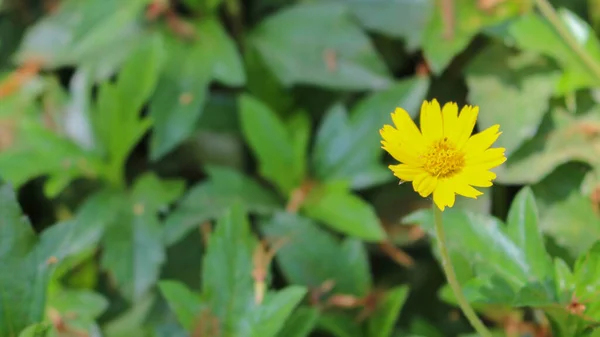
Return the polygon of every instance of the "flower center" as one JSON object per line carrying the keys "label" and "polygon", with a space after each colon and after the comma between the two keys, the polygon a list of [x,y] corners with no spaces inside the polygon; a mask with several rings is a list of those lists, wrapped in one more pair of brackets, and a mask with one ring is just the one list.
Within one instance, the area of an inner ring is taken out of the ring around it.
{"label": "flower center", "polygon": [[432,144],[426,152],[421,156],[424,160],[423,170],[425,170],[433,176],[440,178],[446,178],[457,174],[465,165],[465,160],[464,153],[456,149],[456,148],[445,136],[444,138]]}

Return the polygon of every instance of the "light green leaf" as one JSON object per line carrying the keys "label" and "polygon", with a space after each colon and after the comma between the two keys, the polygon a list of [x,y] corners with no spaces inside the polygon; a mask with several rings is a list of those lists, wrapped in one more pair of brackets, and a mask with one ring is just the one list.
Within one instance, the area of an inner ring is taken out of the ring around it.
{"label": "light green leaf", "polygon": [[107,226],[103,241],[104,250],[102,257],[102,266],[109,270],[121,292],[126,298],[133,301],[141,299],[157,281],[161,266],[165,259],[165,255],[160,224],[154,212],[137,207],[129,202],[125,202],[116,221]]}
{"label": "light green leaf", "polygon": [[558,74],[555,68],[546,60],[531,54],[516,53],[506,47],[499,45],[492,45],[480,53],[467,68],[466,77],[469,90],[468,98],[471,103],[480,106],[478,121],[481,130],[496,124],[500,124],[500,129],[503,133],[493,146],[506,148],[507,157],[511,155],[523,142],[532,138],[536,133],[544,115],[550,106],[549,101],[553,93]]}
{"label": "light green leaf", "polygon": [[[509,34],[515,41],[517,46],[524,50],[534,51],[551,57],[560,63],[563,69],[563,74],[556,88],[558,94],[563,94],[572,92],[578,89],[597,86],[599,81],[576,53],[544,18],[538,14],[532,13],[521,17],[509,27]],[[593,59],[600,59],[600,44],[594,32],[585,21],[566,9],[559,9],[559,15],[564,25],[575,39]]]}
{"label": "light green leaf", "polygon": [[171,180],[162,180],[153,173],[147,173],[137,178],[132,190],[132,198],[136,206],[149,212],[153,212],[164,211],[166,207],[180,197],[184,191],[185,183],[181,180],[169,179]]}
{"label": "light green leaf", "polygon": [[407,49],[411,52],[421,46],[423,34],[432,16],[435,2],[431,0],[401,0],[379,1],[374,2],[367,0],[344,0],[362,25],[368,29],[373,31],[397,38],[403,38],[406,42]]}
{"label": "light green leaf", "polygon": [[294,147],[292,140],[284,123],[279,119],[277,115],[261,102],[252,97],[244,94],[240,99],[240,120],[243,133],[259,162],[261,175],[268,179],[277,186],[282,193],[287,196],[294,188],[299,187],[304,177],[291,174],[290,170],[296,163]]}
{"label": "light green leaf", "polygon": [[[552,302],[554,298],[554,291],[545,286],[547,280],[541,280],[534,274],[525,252],[508,237],[502,223],[493,217],[469,213],[456,209],[451,209],[443,212],[443,218],[447,244],[451,252],[462,255],[465,259],[470,262],[476,272],[477,278],[471,280],[471,284],[465,286],[479,295],[472,298],[473,301],[521,305],[535,304]],[[433,217],[430,211],[419,211],[402,220],[407,223],[419,223],[430,235],[435,235],[433,223]]]}
{"label": "light green leaf", "polygon": [[390,83],[390,74],[384,63],[375,51],[367,36],[353,22],[350,11],[342,4],[327,2],[323,3],[305,3],[287,7],[262,21],[258,27],[251,33],[250,41],[264,59],[266,64],[286,87],[296,84],[309,84],[343,90],[361,90],[386,88]]}
{"label": "light green leaf", "polygon": [[253,263],[253,253],[258,241],[250,232],[250,227],[243,207],[236,205],[219,220],[213,233],[211,234],[206,253],[203,260],[202,273],[202,296],[215,316],[219,318],[221,333],[225,336],[241,336],[247,333],[247,325],[243,323],[249,318],[256,309],[254,301],[254,282],[252,277]]}
{"label": "light green leaf", "polygon": [[368,336],[373,337],[389,337],[391,336],[400,311],[407,297],[409,288],[406,286],[400,286],[390,290],[387,292],[368,322],[368,329],[369,333]]}
{"label": "light green leaf", "polygon": [[332,228],[342,233],[369,241],[380,241],[384,239],[386,235],[372,206],[345,188],[340,188],[339,184],[326,185],[318,186],[312,189],[302,207],[303,211],[310,217],[323,222]]}
{"label": "light green leaf", "polygon": [[39,267],[34,255],[29,253],[35,243],[36,238],[30,223],[23,215],[13,190],[6,184],[0,186],[0,214],[2,214],[2,226],[0,226],[0,336],[15,336],[22,330],[30,325],[41,321],[43,314],[45,302],[46,280],[48,273],[47,264],[43,264]]}
{"label": "light green leaf", "polygon": [[441,74],[455,56],[464,50],[468,45],[476,34],[483,28],[504,20],[509,17],[520,13],[527,4],[518,2],[509,1],[497,3],[492,11],[485,11],[478,8],[478,2],[470,0],[457,0],[452,3],[451,9],[441,5],[436,6],[433,17],[423,36],[423,51],[430,67],[434,74]]}
{"label": "light green leaf", "polygon": [[161,292],[169,304],[171,308],[176,315],[179,322],[187,331],[192,332],[201,311],[205,306],[202,302],[200,296],[190,290],[182,283],[175,281],[160,281],[159,286]]}
{"label": "light green leaf", "polygon": [[48,335],[50,328],[50,324],[48,323],[38,323],[30,326],[21,331],[18,337],[45,337]]}
{"label": "light green leaf", "polygon": [[232,169],[223,167],[205,167],[209,179],[192,187],[169,215],[165,221],[164,235],[166,243],[170,245],[178,241],[188,232],[195,227],[209,220],[215,219],[225,215],[231,206],[238,204],[248,212],[263,214],[269,214],[283,207],[275,195],[255,181]]}
{"label": "light green leaf", "polygon": [[283,274],[290,283],[303,285],[312,288],[317,288],[328,280],[334,280],[334,292],[363,296],[367,295],[372,285],[367,254],[364,246],[360,241],[353,239],[347,239],[341,242],[333,235],[320,228],[310,220],[297,215],[282,212],[276,214],[271,220],[263,223],[261,229],[267,237],[274,239],[287,240],[276,255],[276,260]]}
{"label": "light green leaf", "polygon": [[591,137],[584,130],[596,128],[600,123],[600,110],[596,105],[589,108],[582,104],[579,112],[575,114],[560,107],[553,107],[542,123],[536,136],[511,155],[505,164],[496,169],[499,182],[515,184],[525,184],[538,182],[560,165],[573,161],[581,161],[600,168],[600,137]]}
{"label": "light green leaf", "polygon": [[507,234],[520,250],[524,252],[525,258],[531,269],[530,273],[534,275],[539,280],[543,282],[548,286],[553,283],[553,266],[550,257],[546,251],[543,238],[539,224],[539,217],[533,193],[529,187],[525,187],[515,197],[510,208],[507,220]]}
{"label": "light green leaf", "polygon": [[311,333],[316,325],[319,315],[319,311],[314,308],[301,306],[294,311],[286,322],[283,328],[277,336],[280,337],[308,337]]}
{"label": "light green leaf", "polygon": [[584,185],[583,180],[587,167],[575,163],[561,166],[539,183],[532,187],[539,208],[540,222],[543,231],[554,239],[558,245],[567,249],[574,257],[588,250],[600,235],[600,217],[595,211],[589,197],[581,193],[580,189]]}
{"label": "light green leaf", "polygon": [[28,30],[15,57],[19,63],[29,60],[41,59],[46,67],[55,68],[68,65],[74,65],[86,61],[97,60],[111,54],[113,49],[127,48],[127,44],[136,43],[141,31],[141,21],[137,20],[137,16],[142,12],[145,6],[151,0],[135,0],[129,1],[125,4],[119,0],[95,0],[87,1],[69,0],[61,3],[57,11],[41,20]]}
{"label": "light green leaf", "polygon": [[398,82],[386,90],[372,94],[355,105],[349,119],[344,108],[340,105],[333,106],[327,113],[317,133],[312,158],[312,165],[318,179],[325,180],[348,180],[353,188],[366,188],[393,179],[393,176],[387,168],[380,164],[381,155],[379,130],[383,125],[392,123],[390,115],[397,107],[401,107],[416,115],[429,86],[429,80],[425,78],[414,78]]}
{"label": "light green leaf", "polygon": [[324,312],[319,318],[318,326],[320,331],[321,330],[327,331],[335,337],[362,337],[364,335],[360,326],[356,321],[355,317],[348,313],[340,312]]}
{"label": "light green leaf", "polygon": [[253,328],[250,336],[255,337],[276,337],[288,318],[292,313],[294,309],[306,294],[306,289],[298,286],[290,286],[267,297],[262,305],[254,311],[253,320]]}

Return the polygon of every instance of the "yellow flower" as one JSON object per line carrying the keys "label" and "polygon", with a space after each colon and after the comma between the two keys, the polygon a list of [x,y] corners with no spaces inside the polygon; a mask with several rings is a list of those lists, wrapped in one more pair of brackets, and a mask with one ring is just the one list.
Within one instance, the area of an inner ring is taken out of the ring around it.
{"label": "yellow flower", "polygon": [[446,206],[453,207],[456,194],[476,199],[482,193],[473,187],[490,187],[496,175],[489,170],[506,162],[505,148],[490,148],[500,135],[499,125],[494,125],[479,133],[471,136],[479,111],[477,106],[463,106],[459,116],[457,103],[446,103],[442,110],[438,101],[434,99],[430,102],[424,100],[420,114],[420,131],[405,110],[398,108],[391,114],[395,127],[386,124],[380,131],[382,138],[382,148],[402,163],[388,166],[401,181],[412,181],[413,189],[423,197],[427,197],[433,193],[433,201],[442,212]]}

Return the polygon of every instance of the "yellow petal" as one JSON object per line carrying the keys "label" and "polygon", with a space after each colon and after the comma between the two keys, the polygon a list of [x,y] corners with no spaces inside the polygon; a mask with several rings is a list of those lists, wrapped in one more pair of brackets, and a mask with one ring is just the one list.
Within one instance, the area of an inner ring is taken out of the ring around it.
{"label": "yellow petal", "polygon": [[458,118],[458,128],[456,145],[460,150],[464,146],[470,137],[473,131],[478,116],[479,108],[476,106],[472,107],[466,104],[461,110],[460,114]]}
{"label": "yellow petal", "polygon": [[458,107],[456,103],[451,102],[444,104],[442,111],[443,123],[444,133],[444,137],[447,137],[452,143],[456,144],[457,140],[458,131]]}
{"label": "yellow petal", "polygon": [[423,169],[409,165],[405,164],[400,164],[396,165],[390,165],[389,168],[393,171],[394,175],[403,181],[413,181],[418,174],[424,173]]}
{"label": "yellow petal", "polygon": [[390,125],[386,125],[380,130],[380,134],[384,140],[381,143],[383,149],[392,155],[397,161],[408,164],[411,164],[415,166],[419,166],[421,162],[416,151],[409,146],[407,146],[402,142],[402,138],[399,134],[399,131],[395,129]]}
{"label": "yellow petal", "polygon": [[431,103],[424,102],[422,106],[420,117],[420,121],[421,131],[424,138],[428,143],[439,140],[443,137],[443,124],[440,105],[436,99],[432,99]]}
{"label": "yellow petal", "polygon": [[489,187],[493,185],[492,181],[496,178],[496,174],[492,172],[482,169],[474,169],[470,168],[463,171],[459,178],[465,182],[469,185],[477,187]]}
{"label": "yellow petal", "polygon": [[413,182],[413,187],[415,191],[419,193],[423,197],[427,197],[433,192],[436,187],[438,181],[437,177],[432,176],[427,173],[423,173],[418,175]]}
{"label": "yellow petal", "polygon": [[404,145],[409,147],[413,150],[417,152],[422,152],[425,146],[422,134],[421,133],[410,116],[408,112],[401,108],[396,108],[394,112],[391,115],[393,121]]}
{"label": "yellow petal", "polygon": [[453,207],[455,200],[455,194],[453,190],[452,182],[446,179],[438,181],[437,185],[433,194],[433,201],[441,211],[445,211],[444,210],[446,206]]}
{"label": "yellow petal", "polygon": [[465,158],[466,166],[476,166],[481,168],[490,169],[494,167],[498,166],[506,161],[505,152],[505,148],[490,148],[475,156]]}
{"label": "yellow petal", "polygon": [[453,182],[453,188],[455,193],[463,196],[476,199],[479,196],[483,194],[483,193],[477,190],[468,184],[468,180],[464,175],[459,175],[452,178]]}
{"label": "yellow petal", "polygon": [[469,138],[463,149],[466,154],[467,158],[477,155],[489,148],[497,139],[501,133],[499,130],[499,125],[497,124],[490,127],[483,131],[476,134]]}

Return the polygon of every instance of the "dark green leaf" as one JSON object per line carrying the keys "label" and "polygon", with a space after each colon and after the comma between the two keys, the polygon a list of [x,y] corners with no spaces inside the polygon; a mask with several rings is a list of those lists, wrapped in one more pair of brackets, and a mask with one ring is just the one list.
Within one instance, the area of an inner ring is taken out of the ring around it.
{"label": "dark green leaf", "polygon": [[275,184],[280,190],[285,195],[289,194],[292,190],[300,185],[303,177],[290,174],[290,168],[294,167],[296,157],[292,140],[284,123],[278,119],[277,115],[261,102],[251,96],[245,95],[240,97],[240,117],[241,125],[244,135],[257,158],[259,162],[261,174]]}
{"label": "dark green leaf", "polygon": [[232,169],[221,167],[207,167],[206,170],[209,176],[208,180],[193,187],[184,197],[173,212],[171,212],[165,222],[164,234],[165,240],[169,245],[178,241],[191,229],[209,220],[213,220],[225,214],[232,205],[239,204],[248,212],[264,214],[269,214],[282,207],[276,196],[253,180]]}
{"label": "dark green leaf", "polygon": [[399,313],[408,295],[408,287],[404,286],[400,286],[390,290],[386,294],[379,304],[376,310],[370,318],[368,324],[369,337],[391,337],[397,318],[398,320]]}
{"label": "dark green leaf", "polygon": [[199,296],[195,293],[191,291],[183,284],[175,281],[160,281],[159,286],[160,290],[172,309],[181,325],[188,331],[192,331],[195,325],[201,311],[204,306]]}
{"label": "dark green leaf", "polygon": [[261,228],[267,237],[274,239],[288,240],[284,246],[277,252],[276,259],[283,274],[289,282],[306,286],[310,288],[316,288],[328,280],[333,280],[335,292],[353,294],[357,296],[366,296],[372,285],[366,252],[363,244],[359,240],[350,239],[340,242],[331,234],[320,228],[310,220],[297,215],[282,212],[275,215],[270,221],[263,223]]}
{"label": "dark green leaf", "polygon": [[226,33],[218,20],[212,17],[207,17],[199,21],[194,30],[196,37],[192,43],[183,42],[173,37],[166,37],[167,61],[159,82],[157,90],[150,103],[150,114],[154,121],[154,130],[151,141],[151,158],[157,160],[172,150],[193,133],[195,125],[201,115],[205,104],[208,87],[211,80],[215,79],[227,85],[242,85],[245,81],[245,76],[241,61],[234,44]]}
{"label": "dark green leaf", "polygon": [[558,73],[555,68],[550,65],[548,61],[532,54],[518,54],[501,45],[492,45],[479,54],[469,66],[466,73],[469,90],[468,98],[470,102],[480,107],[478,122],[481,130],[499,123],[503,133],[497,141],[494,146],[506,148],[509,157],[523,142],[532,138],[536,133],[544,115],[549,107],[549,100],[553,93]]}
{"label": "dark green leaf", "polygon": [[343,4],[327,3],[306,3],[288,7],[263,20],[251,34],[251,43],[260,53],[279,80],[287,86],[295,84],[311,84],[336,89],[354,90],[377,89],[384,88],[390,84],[389,73],[385,65],[374,49],[366,35],[353,22],[350,11]]}
{"label": "dark green leaf", "polygon": [[308,216],[321,221],[339,232],[369,241],[381,241],[387,236],[382,227],[373,207],[365,201],[352,193],[344,186],[340,184],[330,184],[316,187],[312,189],[303,205],[303,209]]}
{"label": "dark green leaf", "polygon": [[429,86],[429,81],[425,78],[414,78],[396,83],[387,90],[375,93],[358,103],[352,111],[349,119],[343,106],[337,105],[329,110],[317,133],[314,150],[312,157],[312,164],[317,178],[324,180],[348,180],[353,188],[366,188],[393,179],[393,176],[387,168],[380,164],[381,153],[379,149],[380,137],[377,131],[385,124],[391,124],[390,114],[397,107],[401,107],[416,115]]}

